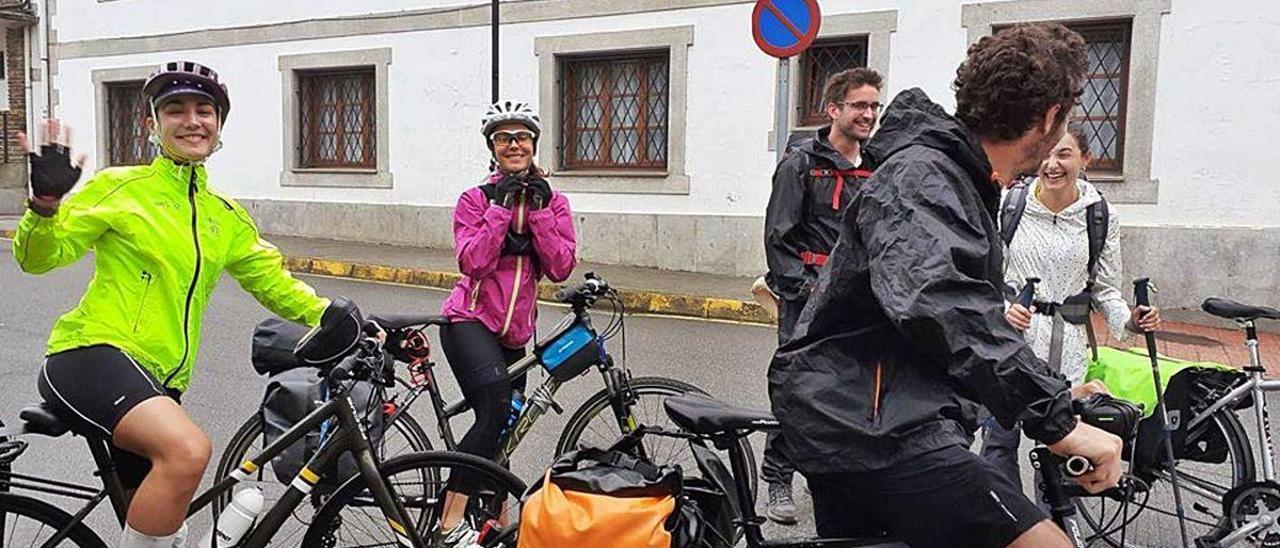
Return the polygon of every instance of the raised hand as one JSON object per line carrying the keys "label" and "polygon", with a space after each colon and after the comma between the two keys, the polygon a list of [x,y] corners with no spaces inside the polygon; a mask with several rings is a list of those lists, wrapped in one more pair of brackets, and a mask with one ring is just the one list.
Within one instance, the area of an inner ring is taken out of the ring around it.
{"label": "raised hand", "polygon": [[83,153],[73,161],[71,157],[71,127],[63,125],[58,119],[46,119],[37,128],[42,134],[38,153],[32,150],[32,144],[25,133],[18,133],[19,144],[22,149],[27,150],[30,164],[30,182],[33,199],[44,207],[56,206],[63,196],[72,189],[80,177],[85,159]]}

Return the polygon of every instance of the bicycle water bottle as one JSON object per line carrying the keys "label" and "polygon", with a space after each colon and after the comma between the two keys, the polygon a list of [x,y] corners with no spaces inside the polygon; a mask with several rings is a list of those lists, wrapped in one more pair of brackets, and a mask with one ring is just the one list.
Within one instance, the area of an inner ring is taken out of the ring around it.
{"label": "bicycle water bottle", "polygon": [[219,548],[235,546],[252,526],[264,506],[264,496],[260,489],[255,487],[241,490],[235,494],[230,504],[224,509],[215,527],[202,537],[199,548]]}
{"label": "bicycle water bottle", "polygon": [[516,389],[512,391],[510,408],[510,412],[507,423],[501,431],[500,436],[505,435],[517,422],[525,406],[525,398],[523,394],[520,390]]}

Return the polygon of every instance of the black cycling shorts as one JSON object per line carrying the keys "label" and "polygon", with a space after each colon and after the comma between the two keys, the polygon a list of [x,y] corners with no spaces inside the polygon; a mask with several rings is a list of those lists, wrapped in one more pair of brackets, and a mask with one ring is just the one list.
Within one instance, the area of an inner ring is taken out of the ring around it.
{"label": "black cycling shorts", "polygon": [[812,495],[817,532],[822,537],[873,537],[887,534],[915,548],[1004,548],[1037,523],[1049,518],[1023,494],[1019,487],[988,463],[963,447],[953,446],[928,453],[883,470],[851,474],[806,475]]}
{"label": "black cycling shorts", "polygon": [[[123,351],[107,345],[97,345],[61,352],[47,357],[38,379],[39,393],[51,410],[77,434],[109,440],[119,421],[135,406],[150,398],[166,396],[180,402],[180,392],[165,388],[154,377]],[[150,470],[150,463],[145,458],[112,445],[111,449],[121,481],[129,488],[136,487]]]}

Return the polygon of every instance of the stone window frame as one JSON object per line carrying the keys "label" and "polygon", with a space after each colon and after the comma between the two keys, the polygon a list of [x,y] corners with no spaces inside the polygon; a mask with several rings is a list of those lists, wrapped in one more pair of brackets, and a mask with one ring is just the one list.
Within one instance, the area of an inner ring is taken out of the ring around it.
{"label": "stone window frame", "polygon": [[1123,163],[1120,174],[1099,174],[1089,179],[1114,203],[1153,204],[1158,203],[1158,180],[1152,176],[1152,151],[1154,136],[1155,99],[1162,17],[1171,12],[1171,0],[1086,0],[1070,3],[1062,3],[1051,0],[1007,0],[1009,1],[964,4],[961,8],[961,21],[967,32],[967,43],[971,45],[990,33],[993,27],[1010,24],[1047,21],[1067,23],[1088,22],[1129,19],[1132,23],[1130,38],[1127,99]]}
{"label": "stone window frame", "polygon": [[[887,105],[891,97],[887,95],[890,90],[890,59],[891,35],[897,31],[898,10],[883,10],[881,11],[824,15],[816,40],[822,40],[861,36],[866,37],[867,45],[867,67],[880,73],[882,77],[881,102]],[[816,129],[822,125],[803,125],[801,107],[804,95],[803,69],[800,56],[789,57],[790,90],[789,103],[790,107],[789,122],[792,133]],[[776,150],[772,129],[769,133],[769,151]]]}
{"label": "stone window frame", "polygon": [[[539,104],[543,128],[538,154],[540,166],[555,173],[557,189],[568,192],[618,194],[665,194],[686,195],[690,194],[690,180],[686,170],[686,130],[688,94],[688,68],[689,48],[693,46],[694,26],[683,26],[624,31],[535,37],[534,52],[538,59]],[[667,169],[650,171],[582,170],[561,171],[559,148],[561,144],[560,126],[562,102],[559,89],[560,67],[558,57],[660,50],[666,49],[669,56],[667,142]]]}
{"label": "stone window frame", "polygon": [[108,84],[139,81],[145,81],[156,70],[156,65],[146,65],[92,70],[91,77],[94,93],[96,142],[96,162],[99,168],[110,166],[109,134],[110,122]]}
{"label": "stone window frame", "polygon": [[[388,47],[368,49],[281,55],[277,58],[282,84],[282,130],[283,144],[280,183],[281,187],[311,187],[389,189],[393,187],[393,176],[390,170],[390,135],[388,75],[392,57],[392,49]],[[375,69],[376,169],[346,168],[301,168],[298,152],[300,124],[297,99],[298,83],[298,72],[303,71],[365,67],[371,66]]]}
{"label": "stone window frame", "polygon": [[[800,57],[799,69],[793,77],[798,79],[797,86],[800,92],[795,107],[798,123],[802,125],[823,125],[829,120],[823,107],[818,105],[824,92],[825,81],[819,82],[814,80],[814,73],[817,68],[817,63],[814,58],[814,50],[827,50],[833,48],[852,48],[861,50],[861,66],[865,68],[869,38],[867,35],[850,35],[816,41]],[[817,108],[813,111],[809,111],[811,106]]]}

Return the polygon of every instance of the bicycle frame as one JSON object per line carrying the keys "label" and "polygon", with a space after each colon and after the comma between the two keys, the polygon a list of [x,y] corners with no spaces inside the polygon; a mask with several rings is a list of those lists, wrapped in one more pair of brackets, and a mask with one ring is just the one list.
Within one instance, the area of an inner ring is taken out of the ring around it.
{"label": "bicycle frame", "polygon": [[[312,490],[321,477],[314,470],[327,470],[342,454],[353,453],[360,474],[402,546],[426,546],[401,502],[393,496],[378,470],[379,465],[350,398],[344,390],[340,397],[333,398],[315,410],[231,474],[204,492],[190,504],[188,517],[200,511],[296,442],[328,420],[336,418],[339,426],[293,479],[288,490],[258,521],[239,545],[243,548],[264,548],[294,510]],[[103,482],[101,490],[41,478],[0,472],[0,490],[18,488],[81,499],[90,501],[75,516],[70,524],[43,544],[43,548],[56,546],[103,500],[109,498],[122,527],[128,506],[128,497],[116,471],[105,440],[94,438],[87,441]],[[17,478],[35,484],[15,483],[10,478]]]}
{"label": "bicycle frame", "polygon": [[1188,430],[1206,420],[1219,410],[1229,405],[1233,406],[1247,394],[1253,396],[1255,423],[1257,425],[1259,438],[1262,442],[1262,460],[1265,481],[1276,481],[1275,451],[1269,424],[1269,415],[1266,407],[1265,393],[1280,391],[1280,380],[1270,380],[1265,378],[1265,369],[1261,364],[1256,328],[1253,321],[1242,322],[1246,332],[1246,344],[1250,353],[1250,365],[1244,369],[1249,373],[1250,379],[1219,399],[1203,411],[1193,417],[1187,426]]}
{"label": "bicycle frame", "polygon": [[[525,407],[515,423],[499,441],[499,454],[496,460],[504,465],[536,423],[550,407],[558,413],[563,411],[553,398],[564,383],[553,377],[549,377],[527,397]],[[405,403],[399,406],[388,422],[392,423],[402,413],[425,391],[429,396],[435,413],[438,430],[447,450],[453,451],[457,450],[457,442],[452,431],[450,421],[455,417],[469,411],[470,407],[463,397],[446,404],[441,395],[432,367],[426,366],[417,372],[425,378],[422,383],[411,388]],[[602,357],[596,366],[603,376],[606,388],[614,396],[611,400],[622,434],[630,433],[639,427],[637,422],[624,398],[618,397],[623,381],[624,372],[615,367],[612,357],[606,353],[604,340],[599,340]],[[513,379],[525,375],[540,362],[536,353],[530,353],[508,367],[508,374]],[[590,315],[584,308],[580,310],[576,308],[561,323],[571,325],[580,323],[591,329]]]}

